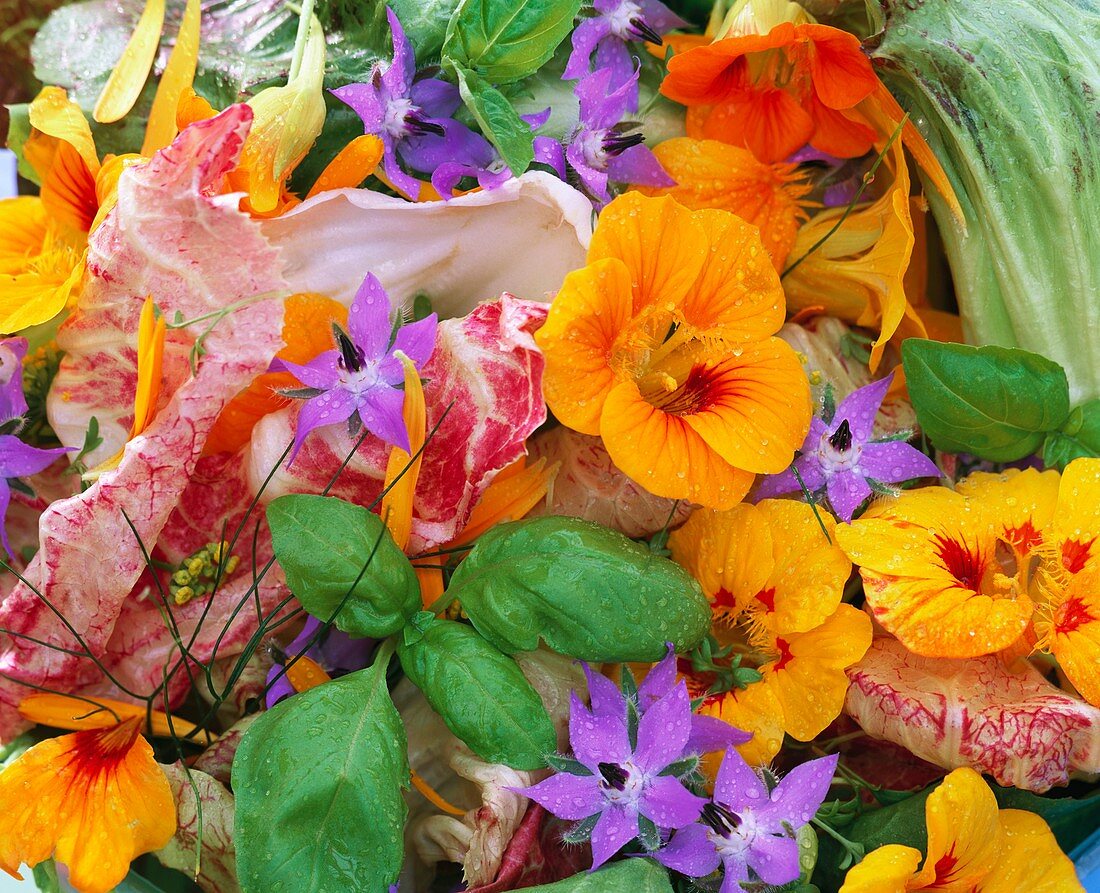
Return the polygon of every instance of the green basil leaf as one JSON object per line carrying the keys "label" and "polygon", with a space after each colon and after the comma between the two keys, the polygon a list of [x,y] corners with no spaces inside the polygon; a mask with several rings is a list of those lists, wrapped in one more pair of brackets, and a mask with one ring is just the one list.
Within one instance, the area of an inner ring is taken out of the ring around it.
{"label": "green basil leaf", "polygon": [[387,4],[397,16],[410,42],[414,48],[416,58],[422,63],[426,60],[437,58],[441,53],[449,22],[458,4],[458,0],[387,0]]}
{"label": "green basil leaf", "polygon": [[296,893],[337,893],[365,889],[383,891],[398,878],[403,859],[403,829],[407,808],[401,793],[409,778],[405,729],[389,695],[386,680],[388,651],[371,668],[336,679],[288,699],[258,717],[243,735],[232,766],[232,785],[236,799],[234,838],[239,879],[243,893],[292,890]]}
{"label": "green basil leaf", "polygon": [[665,643],[671,641],[679,652],[690,650],[707,634],[710,622],[710,606],[695,580],[679,566],[617,532],[580,519],[549,516],[499,525],[483,535],[452,577],[448,593],[458,599],[475,627],[493,644],[506,653],[535,650],[541,637],[552,651],[592,662],[657,661],[666,653]]}
{"label": "green basil leaf", "polygon": [[1018,460],[1039,451],[1048,432],[1057,430],[1069,415],[1069,391],[1065,371],[1056,363],[1023,350],[990,346],[980,347],[909,338],[901,346],[908,390],[922,430],[938,449],[950,452],[966,452],[985,459],[1001,462]]}
{"label": "green basil leaf", "polygon": [[525,893],[673,893],[667,870],[647,858],[630,858],[607,866],[595,872],[585,872],[554,883],[527,888]]}
{"label": "green basil leaf", "polygon": [[338,610],[334,623],[337,628],[355,636],[383,638],[399,630],[422,605],[414,570],[379,517],[362,507],[335,498],[309,495],[287,495],[272,501],[267,510],[275,554],[286,576],[289,587],[308,612],[324,620]]}
{"label": "green basil leaf", "polygon": [[449,21],[442,54],[463,67],[473,69],[495,84],[514,82],[534,73],[552,57],[559,44],[570,32],[580,7],[580,0],[463,0]]}
{"label": "green basil leaf", "polygon": [[545,757],[557,749],[556,732],[542,701],[514,660],[491,645],[474,628],[452,621],[440,620],[431,624],[417,641],[398,644],[398,654],[403,670],[454,734],[484,760],[524,770],[546,767]]}
{"label": "green basil leaf", "polygon": [[525,172],[533,160],[533,134],[529,125],[520,118],[518,113],[506,97],[475,73],[459,65],[453,65],[457,78],[462,99],[477,121],[483,133],[497,148],[505,162],[516,176]]}
{"label": "green basil leaf", "polygon": [[1100,456],[1100,399],[1090,401],[1072,410],[1061,430],[1049,434],[1043,446],[1043,461],[1047,466],[1062,469],[1076,458]]}

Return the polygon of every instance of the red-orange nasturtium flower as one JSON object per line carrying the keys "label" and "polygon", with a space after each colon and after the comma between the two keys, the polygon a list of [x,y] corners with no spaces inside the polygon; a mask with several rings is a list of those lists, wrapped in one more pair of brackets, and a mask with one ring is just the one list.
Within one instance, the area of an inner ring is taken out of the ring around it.
{"label": "red-orange nasturtium flower", "polygon": [[808,143],[821,151],[840,157],[857,157],[868,152],[876,134],[850,110],[874,91],[878,81],[855,35],[819,23],[782,21],[765,33],[739,33],[675,54],[668,63],[668,74],[661,86],[661,93],[687,106],[714,106],[709,116],[718,118],[712,129],[721,129],[725,141],[748,148],[763,162],[780,162]]}
{"label": "red-orange nasturtium flower", "polygon": [[920,891],[940,891],[944,893],[1076,893],[1083,890],[1069,858],[1063,853],[1045,821],[1035,813],[1012,809],[998,809],[996,798],[978,773],[967,767],[953,770],[926,800],[927,854],[908,846],[889,844],[873,850],[848,872],[840,893],[906,893]]}
{"label": "red-orange nasturtium flower", "polygon": [[716,508],[728,508],[742,500],[756,474],[786,469],[810,422],[809,383],[794,351],[775,336],[785,317],[779,280],[755,229],[736,216],[719,210],[691,211],[670,198],[650,198],[629,192],[604,208],[584,266],[567,276],[536,339],[547,360],[543,386],[548,405],[563,424],[582,433],[600,435],[615,465],[654,495],[688,500]]}
{"label": "red-orange nasturtium flower", "polygon": [[152,748],[140,734],[142,718],[133,716],[109,727],[85,730],[44,740],[32,747],[7,766],[0,775],[0,868],[18,879],[20,864],[35,865],[52,856],[68,867],[70,883],[81,893],[106,893],[122,881],[136,856],[163,847],[173,836],[177,825],[175,802],[165,774],[154,759]]}

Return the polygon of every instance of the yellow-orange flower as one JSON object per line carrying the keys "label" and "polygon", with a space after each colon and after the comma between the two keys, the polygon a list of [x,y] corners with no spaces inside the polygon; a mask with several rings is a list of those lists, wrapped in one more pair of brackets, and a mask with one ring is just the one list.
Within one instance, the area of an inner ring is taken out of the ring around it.
{"label": "yellow-orange flower", "polygon": [[840,893],[902,893],[925,890],[952,891],[959,893],[1071,893],[1084,890],[1076,877],[1073,864],[1060,849],[1047,824],[1035,813],[1011,809],[999,810],[994,795],[978,773],[967,767],[952,771],[926,801],[927,856],[912,847],[890,844],[872,851],[848,872]]}
{"label": "yellow-orange flower", "polygon": [[[861,570],[867,601],[875,617],[913,652],[921,655],[959,658],[979,656],[1008,648],[1023,634],[1031,618],[1034,604],[1021,584],[1014,566],[1004,567],[998,559],[999,526],[992,506],[941,486],[904,492],[900,497],[875,503],[858,521],[836,528],[837,543]],[[1006,478],[1001,486],[1024,490],[1034,472]]]}
{"label": "yellow-orange flower", "polygon": [[740,619],[749,625],[748,641],[763,680],[708,700],[705,710],[755,734],[741,752],[745,758],[765,762],[777,753],[783,730],[802,741],[812,739],[840,714],[849,683],[845,670],[860,660],[871,643],[871,623],[865,614],[840,602],[852,564],[825,534],[832,535],[836,522],[827,512],[793,500],[765,500],[755,506],[740,505],[725,513],[699,509],[668,541],[674,559],[695,576],[711,601],[716,621],[729,625]]}
{"label": "yellow-orange flower", "polygon": [[800,201],[811,189],[793,164],[766,164],[757,160],[750,151],[719,141],[684,137],[663,141],[652,150],[663,167],[676,183],[672,188],[639,187],[639,191],[650,196],[668,195],[692,210],[715,208],[731,212],[759,228],[761,239],[777,271],[782,271],[802,221],[806,219],[805,204]]}
{"label": "yellow-orange flower", "polygon": [[17,878],[20,864],[35,865],[52,856],[68,867],[70,883],[81,893],[106,893],[123,880],[135,856],[164,847],[176,830],[176,808],[169,783],[154,758],[152,749],[140,734],[141,719],[132,718],[107,728],[83,731],[44,740],[10,763],[0,775],[0,867]]}
{"label": "yellow-orange flower", "polygon": [[784,306],[777,276],[754,228],[732,214],[716,210],[691,211],[670,198],[652,198],[631,192],[610,203],[602,214],[589,251],[587,265],[566,278],[536,339],[547,360],[543,384],[548,405],[563,424],[583,433],[600,435],[613,461],[628,476],[656,495],[690,500],[719,509],[739,503],[757,473],[772,473],[786,468],[808,427],[810,415],[809,384],[793,350],[773,335],[783,323]]}

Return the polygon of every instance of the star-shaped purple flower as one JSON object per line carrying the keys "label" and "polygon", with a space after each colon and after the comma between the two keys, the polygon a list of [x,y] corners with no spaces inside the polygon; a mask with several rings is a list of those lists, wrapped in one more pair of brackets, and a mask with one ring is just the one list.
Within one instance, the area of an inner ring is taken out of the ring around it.
{"label": "star-shaped purple flower", "polygon": [[683,681],[655,702],[640,718],[637,728],[636,745],[632,746],[625,710],[617,715],[591,713],[573,693],[570,710],[570,744],[579,766],[586,774],[558,773],[532,787],[519,791],[558,817],[578,821],[598,816],[591,832],[593,871],[640,834],[640,817],[665,830],[681,828],[697,820],[705,800],[691,793],[674,774],[662,774],[682,758],[692,727],[691,704]]}
{"label": "star-shaped purple flower", "polygon": [[22,385],[23,379],[23,361],[28,349],[28,341],[24,338],[0,339],[0,423],[25,415],[28,408]]}
{"label": "star-shaped purple flower", "polygon": [[658,0],[595,0],[593,5],[596,15],[583,20],[574,31],[572,37],[572,51],[563,74],[563,79],[571,80],[582,78],[588,73],[591,56],[595,53],[597,69],[610,71],[610,87],[617,88],[630,81],[629,111],[637,111],[638,105],[637,79],[634,75],[634,62],[629,46],[630,42],[639,41],[661,44],[663,34],[673,29],[687,27],[687,23]]}
{"label": "star-shaped purple flower", "polygon": [[377,640],[369,638],[354,638],[339,630],[331,627],[323,637],[313,644],[309,645],[322,625],[321,621],[309,614],[301,631],[289,645],[284,655],[277,655],[277,660],[267,674],[267,689],[265,700],[268,710],[296,692],[283,668],[287,662],[303,654],[320,665],[334,678],[365,668],[377,644]]}
{"label": "star-shaped purple flower", "polygon": [[[745,743],[751,739],[751,734],[743,731],[716,717],[693,714],[691,718],[691,730],[684,748],[684,756],[702,755]],[[674,647],[669,642],[666,657],[652,668],[638,688],[635,706],[641,716],[676,687],[678,675]],[[587,679],[592,712],[598,716],[625,716],[628,708],[624,695],[613,682],[584,664],[583,666]]]}
{"label": "star-shaped purple flower", "polygon": [[705,877],[723,866],[724,875],[720,893],[734,893],[741,884],[750,879],[750,869],[765,884],[779,886],[795,880],[800,874],[798,845],[794,832],[812,820],[827,794],[837,763],[837,756],[833,755],[805,763],[795,768],[771,791],[734,749],[729,748],[717,775],[713,800],[702,808],[701,821],[677,831],[666,846],[654,853],[654,858],[667,867],[693,878]]}
{"label": "star-shaped purple flower", "polygon": [[613,90],[609,90],[613,75],[611,69],[600,69],[582,79],[573,90],[579,101],[579,120],[566,148],[550,137],[541,136],[534,139],[535,159],[553,168],[561,179],[567,178],[566,162],[573,169],[588,192],[602,205],[610,200],[608,181],[667,188],[675,185],[651,151],[643,145],[644,137],[633,124],[622,125],[623,116],[628,111],[630,91],[636,88],[638,72],[633,70],[625,83]]}
{"label": "star-shaped purple flower", "polygon": [[758,500],[801,490],[795,469],[809,491],[816,492],[825,487],[830,504],[837,515],[846,522],[850,522],[855,512],[875,491],[870,482],[882,485],[899,483],[922,477],[940,477],[940,471],[934,462],[916,448],[901,440],[871,441],[875,417],[893,378],[892,374],[854,391],[841,402],[830,420],[813,417],[809,432],[791,469],[779,474],[765,477],[757,487],[755,496]]}
{"label": "star-shaped purple flower", "polygon": [[294,374],[306,387],[288,395],[308,398],[299,413],[295,440],[290,460],[294,460],[306,437],[315,428],[349,421],[353,433],[357,432],[360,423],[381,440],[408,451],[409,441],[403,415],[403,394],[404,370],[398,351],[409,358],[418,369],[430,358],[435,344],[437,318],[435,314],[399,328],[394,337],[389,298],[376,277],[368,273],[357,293],[349,311],[347,332],[334,325],[336,349],[323,352],[305,365],[279,360],[271,365],[272,371],[284,369]]}
{"label": "star-shaped purple flower", "polygon": [[387,9],[393,43],[393,60],[388,66],[378,62],[372,70],[369,83],[347,85],[331,92],[351,107],[363,120],[365,133],[378,136],[384,145],[384,169],[391,183],[414,201],[419,193],[419,181],[403,170],[398,161],[398,156],[411,168],[431,175],[444,163],[456,163],[475,170],[489,169],[497,156],[489,141],[453,118],[462,101],[457,86],[435,78],[414,79],[416,65],[412,48],[394,11]]}

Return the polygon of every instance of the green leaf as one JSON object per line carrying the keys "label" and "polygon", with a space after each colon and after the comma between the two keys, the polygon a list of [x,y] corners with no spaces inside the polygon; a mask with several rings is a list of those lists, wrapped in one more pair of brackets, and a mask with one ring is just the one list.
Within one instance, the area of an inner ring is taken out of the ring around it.
{"label": "green leaf", "polygon": [[398,644],[398,654],[403,670],[454,734],[484,760],[524,770],[546,767],[546,756],[556,749],[555,729],[541,700],[514,660],[491,645],[476,631],[467,625],[445,620],[436,620],[416,642]]}
{"label": "green leaf", "polygon": [[442,54],[462,67],[474,70],[494,84],[511,83],[534,73],[552,57],[559,44],[570,32],[580,7],[580,0],[463,0],[449,21]]}
{"label": "green leaf", "polygon": [[422,64],[429,59],[438,58],[441,53],[449,22],[458,4],[458,0],[388,0],[388,4],[398,18],[413,48],[418,62]]}
{"label": "green leaf", "polygon": [[550,516],[502,524],[483,535],[454,573],[447,593],[458,600],[476,628],[493,644],[506,653],[535,650],[541,637],[557,653],[593,662],[656,661],[666,654],[666,642],[672,642],[679,653],[693,648],[709,630],[710,606],[695,580],[677,565],[614,531],[580,519]]}
{"label": "green leaf", "polygon": [[902,351],[907,387],[922,430],[938,449],[950,452],[966,452],[987,460],[1002,462],[1013,461],[1035,453],[1042,445],[1047,433],[1057,430],[1069,415],[1069,393],[1066,375],[1058,364],[1023,350],[995,347],[981,347],[911,338],[903,342]]}
{"label": "green leaf", "polygon": [[525,893],[673,893],[667,870],[650,859],[640,858],[631,858],[602,868],[595,872],[585,872],[554,883],[527,888]]}
{"label": "green leaf", "polygon": [[61,893],[61,889],[56,866],[52,858],[39,863],[32,868],[32,877],[35,886],[40,893]]}
{"label": "green leaf", "polygon": [[419,586],[413,569],[381,520],[365,508],[334,498],[310,495],[287,495],[274,500],[266,509],[276,555],[290,588],[308,612],[324,620],[338,611],[334,626],[354,636],[383,638],[396,632],[421,608]]}
{"label": "green leaf", "polygon": [[506,97],[477,74],[456,64],[454,68],[463,101],[474,116],[483,133],[497,148],[506,164],[517,176],[525,172],[533,160],[533,134],[528,124],[521,119],[518,113]]}
{"label": "green leaf", "polygon": [[41,186],[37,174],[26,160],[23,153],[23,147],[31,131],[29,119],[29,103],[8,105],[9,122],[6,146],[17,156],[19,175]]}
{"label": "green leaf", "polygon": [[243,735],[232,766],[232,785],[236,799],[234,838],[239,878],[244,893],[291,890],[297,893],[345,893],[349,890],[385,891],[397,878],[403,859],[403,828],[407,809],[400,791],[409,781],[404,725],[389,696],[386,674],[390,651],[384,650],[371,668],[336,679],[288,699],[260,716]]}
{"label": "green leaf", "polygon": [[1100,456],[1100,399],[1090,401],[1072,410],[1061,430],[1049,434],[1043,446],[1043,460],[1046,466],[1062,469],[1076,458]]}

